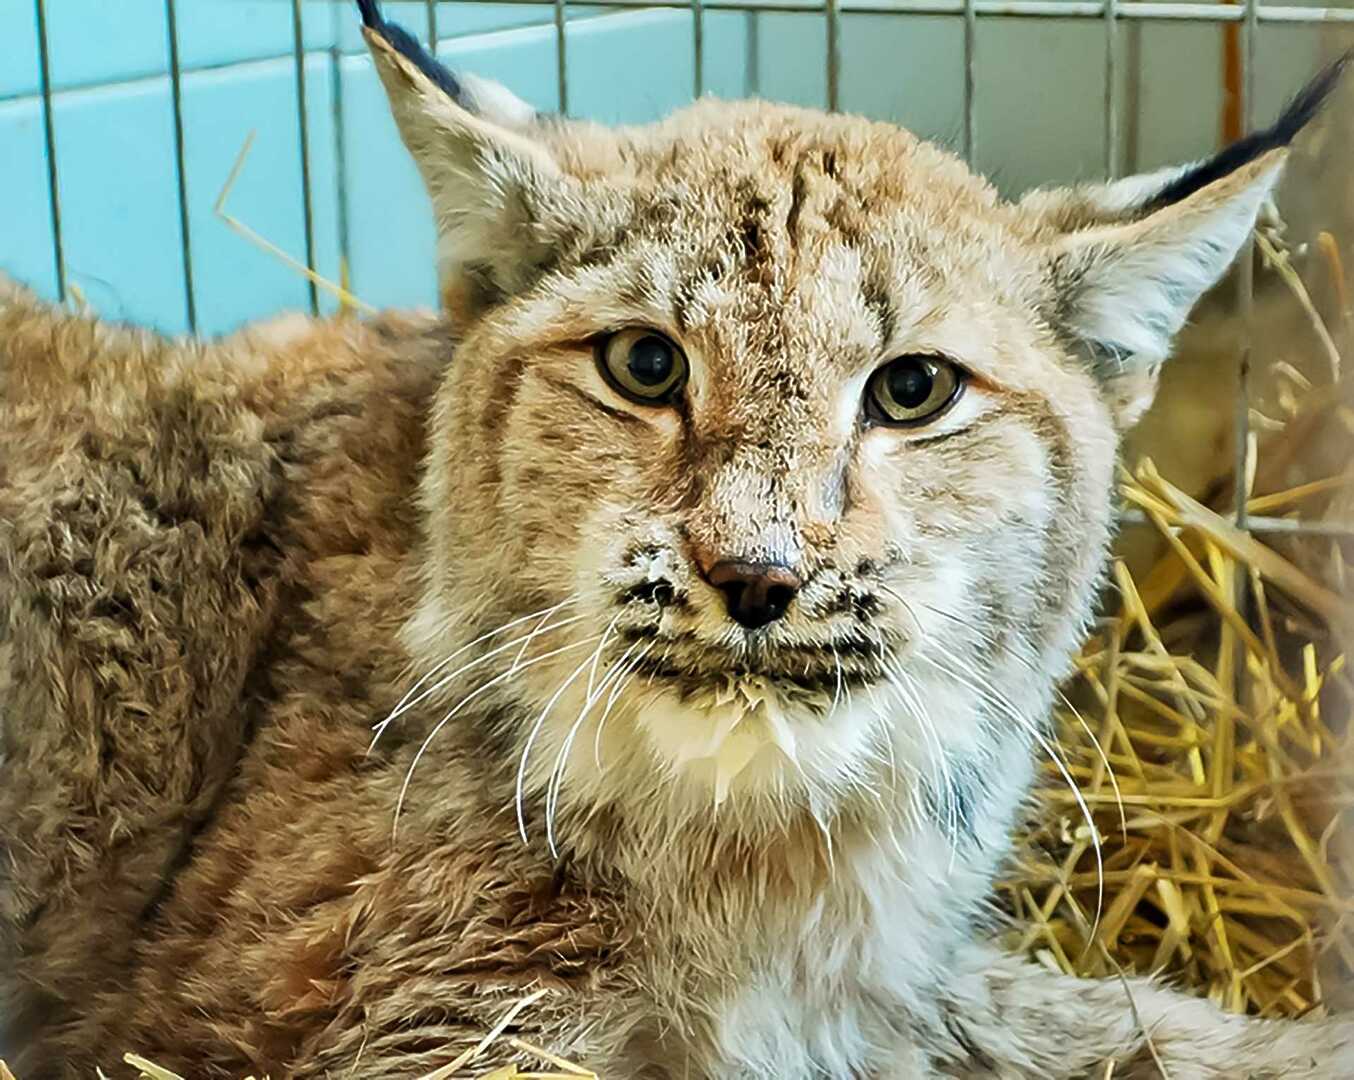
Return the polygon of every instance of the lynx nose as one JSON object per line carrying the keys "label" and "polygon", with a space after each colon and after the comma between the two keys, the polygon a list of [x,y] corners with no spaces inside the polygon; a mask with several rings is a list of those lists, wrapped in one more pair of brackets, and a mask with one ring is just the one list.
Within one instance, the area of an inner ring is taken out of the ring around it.
{"label": "lynx nose", "polygon": [[754,563],[726,559],[711,566],[706,575],[710,583],[724,593],[728,613],[738,623],[748,629],[760,628],[782,617],[801,586],[801,579],[788,567],[780,564]]}

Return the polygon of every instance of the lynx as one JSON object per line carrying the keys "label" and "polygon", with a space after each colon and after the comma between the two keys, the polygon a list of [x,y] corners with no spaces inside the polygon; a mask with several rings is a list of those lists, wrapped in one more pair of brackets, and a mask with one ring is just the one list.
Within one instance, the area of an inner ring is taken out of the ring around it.
{"label": "lynx", "polygon": [[113,1073],[128,1049],[191,1077],[403,1077],[442,1067],[527,995],[514,1031],[609,1080],[1009,1077],[1336,1078],[1354,1073],[1354,1032],[1346,1020],[1280,1024],[1235,1017],[1147,980],[1082,982],[1005,955],[989,944],[989,892],[1051,733],[1047,716],[1090,614],[1112,528],[1111,486],[1119,438],[1149,402],[1158,369],[1193,302],[1235,256],[1283,165],[1284,147],[1319,105],[1339,69],[1323,74],[1273,126],[1209,161],[1143,177],[1004,200],[954,156],[888,124],[765,103],[702,101],[653,126],[615,130],[536,114],[501,87],[445,71],[367,0],[364,31],[404,140],[425,178],[439,231],[442,313],[327,322],[288,317],[215,342],[172,341],[49,306],[14,284],[0,294],[0,1044],[22,1080]]}

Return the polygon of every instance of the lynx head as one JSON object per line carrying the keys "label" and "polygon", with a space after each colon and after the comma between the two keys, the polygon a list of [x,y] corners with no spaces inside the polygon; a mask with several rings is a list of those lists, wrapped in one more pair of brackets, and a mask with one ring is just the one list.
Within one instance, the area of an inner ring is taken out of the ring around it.
{"label": "lynx head", "polygon": [[427,669],[466,646],[482,663],[457,691],[493,700],[532,823],[536,798],[565,813],[628,802],[735,820],[768,820],[797,807],[823,814],[886,791],[957,824],[981,810],[988,783],[1023,782],[1052,695],[1087,621],[1111,528],[1111,490],[1118,438],[1150,402],[1157,370],[1194,302],[1236,256],[1280,170],[1284,146],[1321,97],[1318,86],[1274,128],[1211,162],[1101,186],[1041,192],[1009,204],[954,156],[887,124],[758,102],[701,102],[653,126],[617,129],[540,116],[499,87],[450,75],[369,8],[369,42],[403,138],[425,178],[439,231],[441,296],[460,340],[437,403],[423,494],[427,529],[426,591],[406,638]]}

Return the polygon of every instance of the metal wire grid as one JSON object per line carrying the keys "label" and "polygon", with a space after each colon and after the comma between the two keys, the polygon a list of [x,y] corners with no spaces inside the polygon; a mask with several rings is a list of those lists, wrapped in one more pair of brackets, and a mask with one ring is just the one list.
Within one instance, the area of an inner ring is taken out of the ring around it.
{"label": "metal wire grid", "polygon": [[[1101,21],[1104,28],[1103,165],[1106,178],[1119,174],[1119,23],[1170,21],[1240,25],[1240,114],[1245,132],[1254,128],[1256,30],[1260,24],[1354,24],[1354,8],[1262,4],[1257,0],[1223,3],[1167,2],[1153,0],[837,0],[808,3],[773,0],[586,0],[588,8],[618,10],[688,10],[692,18],[693,96],[704,93],[704,16],[709,11],[782,14],[823,14],[826,34],[825,64],[827,107],[835,112],[840,106],[841,18],[854,14],[897,17],[949,15],[963,18],[963,60],[961,154],[971,162],[976,149],[975,98],[978,19],[1029,18]],[[1246,480],[1250,440],[1249,393],[1250,347],[1245,333],[1235,407],[1234,522],[1252,533],[1277,533],[1319,537],[1354,537],[1354,522],[1308,521],[1247,514]],[[182,78],[177,27],[181,0],[164,0],[166,8],[177,187],[188,326],[194,332],[197,325],[183,152]],[[58,298],[65,301],[67,288],[61,236],[60,186],[55,148],[46,0],[34,0],[39,52],[39,74]],[[316,271],[301,0],[280,0],[290,4],[302,183],[306,266]],[[569,106],[567,27],[570,0],[494,0],[498,3],[553,7],[560,112],[567,115]],[[1252,246],[1249,242],[1238,266],[1239,305],[1244,323],[1250,323],[1254,300]],[[424,0],[427,43],[436,49],[440,10],[476,0]],[[338,155],[339,249],[348,251],[342,145]],[[341,80],[334,78],[333,109],[342,112]],[[318,296],[312,280],[307,292],[312,312],[318,313]],[[335,45],[330,54],[336,68],[340,53]],[[342,140],[343,124],[335,123],[336,138]]]}

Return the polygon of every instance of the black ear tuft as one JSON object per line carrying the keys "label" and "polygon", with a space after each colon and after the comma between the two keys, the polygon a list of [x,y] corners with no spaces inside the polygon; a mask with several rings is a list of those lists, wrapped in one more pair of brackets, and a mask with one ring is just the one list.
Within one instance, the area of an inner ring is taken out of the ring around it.
{"label": "black ear tuft", "polygon": [[374,30],[382,30],[383,23],[377,0],[357,0],[357,5],[364,25]]}
{"label": "black ear tuft", "polygon": [[380,12],[378,0],[357,0],[358,9],[365,26],[379,34],[398,52],[407,58],[428,78],[453,100],[460,103],[462,95],[461,85],[452,73],[425,50],[414,37],[401,27],[385,20]]}
{"label": "black ear tuft", "polygon": [[1142,209],[1148,212],[1157,210],[1181,200],[1272,150],[1288,146],[1320,110],[1338,84],[1343,73],[1354,59],[1353,48],[1318,73],[1291,101],[1271,126],[1248,135],[1178,176],[1152,198]]}

